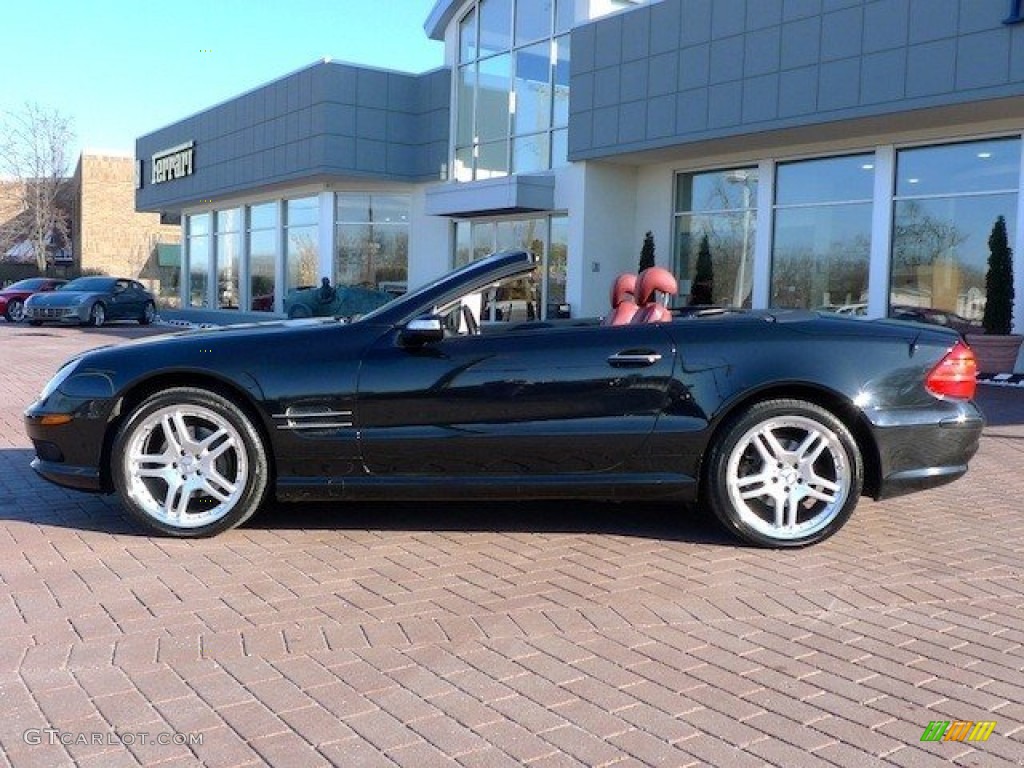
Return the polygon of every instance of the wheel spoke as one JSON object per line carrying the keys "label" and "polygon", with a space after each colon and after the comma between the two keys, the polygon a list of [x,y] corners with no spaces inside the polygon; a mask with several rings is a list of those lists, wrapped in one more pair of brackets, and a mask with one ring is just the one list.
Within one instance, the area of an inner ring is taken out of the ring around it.
{"label": "wheel spoke", "polygon": [[192,497],[193,487],[191,483],[185,482],[181,484],[181,491],[174,508],[174,516],[179,520],[187,513],[188,505]]}
{"label": "wheel spoke", "polygon": [[[750,441],[765,462],[777,462],[779,454],[776,450],[781,452],[781,447],[768,430],[764,432],[754,435]],[[769,440],[774,446],[769,446]]]}
{"label": "wheel spoke", "polygon": [[198,445],[205,457],[212,461],[217,459],[227,451],[235,446],[235,441],[232,435],[226,429],[220,429],[215,432],[201,441]]}
{"label": "wheel spoke", "polygon": [[789,494],[786,505],[786,527],[790,529],[794,528],[797,523],[797,516],[799,507],[800,497],[796,494]]}
{"label": "wheel spoke", "polygon": [[169,414],[165,414],[161,419],[161,426],[168,445],[179,457],[183,452],[183,446],[176,432],[176,427]]}
{"label": "wheel spoke", "polygon": [[773,496],[768,484],[769,484],[771,476],[769,472],[762,472],[757,474],[745,476],[737,479],[735,482],[735,486],[738,491],[741,498],[746,499],[756,498],[764,496]]}
{"label": "wheel spoke", "polygon": [[813,464],[825,449],[828,445],[825,436],[819,432],[811,431],[800,446],[795,453],[799,461]]}
{"label": "wheel spoke", "polygon": [[823,501],[830,504],[836,500],[838,496],[838,487],[833,484],[829,484],[833,486],[833,492],[829,493],[823,491],[812,485],[808,485],[806,489],[808,496]]}
{"label": "wheel spoke", "polygon": [[230,497],[235,491],[237,486],[229,481],[218,473],[214,472],[205,476],[202,489],[222,502],[228,501]]}

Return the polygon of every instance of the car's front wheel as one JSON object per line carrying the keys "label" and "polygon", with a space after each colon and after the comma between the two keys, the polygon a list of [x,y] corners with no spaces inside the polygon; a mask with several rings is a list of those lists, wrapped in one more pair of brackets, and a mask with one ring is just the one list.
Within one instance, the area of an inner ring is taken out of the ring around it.
{"label": "car's front wheel", "polygon": [[705,479],[705,498],[724,525],[743,539],[758,546],[777,547],[803,546],[827,538],[845,525],[860,497],[864,472],[862,455],[849,429],[831,412],[813,403],[800,400],[779,399],[757,403],[728,421],[710,450]]}
{"label": "car's front wheel", "polygon": [[102,303],[98,302],[91,307],[89,314],[89,324],[95,327],[100,327],[104,325],[106,321],[105,307]]}
{"label": "car's front wheel", "polygon": [[156,319],[156,308],[154,303],[150,301],[147,301],[144,307],[143,312],[138,321],[142,325],[149,325]]}
{"label": "car's front wheel", "polygon": [[24,302],[20,299],[15,298],[10,300],[7,304],[5,311],[5,316],[8,321],[13,323],[20,322],[24,317]]}
{"label": "car's front wheel", "polygon": [[211,536],[241,524],[259,509],[269,493],[269,471],[267,455],[262,439],[248,416],[230,401],[211,391],[194,388],[174,388],[150,396],[128,416],[115,438],[111,460],[114,485],[128,511],[144,525],[163,533],[179,537]]}

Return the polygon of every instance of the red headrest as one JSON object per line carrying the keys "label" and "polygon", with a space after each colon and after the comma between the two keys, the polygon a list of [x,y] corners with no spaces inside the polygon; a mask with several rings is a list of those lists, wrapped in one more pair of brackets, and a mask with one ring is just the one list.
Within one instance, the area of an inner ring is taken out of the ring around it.
{"label": "red headrest", "polygon": [[612,308],[618,307],[626,299],[635,295],[637,279],[637,275],[633,273],[625,273],[618,276],[613,284],[611,292],[611,304]]}
{"label": "red headrest", "polygon": [[637,281],[635,297],[638,304],[643,305],[655,299],[655,292],[659,291],[672,295],[676,295],[678,291],[678,284],[676,278],[667,269],[655,266],[644,270],[640,275]]}

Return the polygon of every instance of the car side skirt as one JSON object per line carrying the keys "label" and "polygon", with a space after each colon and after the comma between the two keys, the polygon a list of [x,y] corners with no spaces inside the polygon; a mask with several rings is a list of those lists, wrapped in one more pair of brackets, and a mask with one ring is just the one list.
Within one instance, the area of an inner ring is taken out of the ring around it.
{"label": "car side skirt", "polygon": [[674,473],[640,474],[609,473],[600,475],[568,475],[550,478],[511,476],[486,476],[463,478],[411,476],[387,477],[331,478],[289,477],[277,479],[276,492],[278,500],[295,502],[319,500],[475,500],[578,499],[601,499],[622,501],[668,499],[691,501],[696,498],[696,483],[693,477]]}

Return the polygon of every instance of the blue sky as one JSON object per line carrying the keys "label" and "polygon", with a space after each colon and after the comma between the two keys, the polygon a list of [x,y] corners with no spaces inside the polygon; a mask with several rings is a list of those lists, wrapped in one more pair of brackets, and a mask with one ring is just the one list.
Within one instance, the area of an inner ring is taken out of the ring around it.
{"label": "blue sky", "polygon": [[4,44],[0,48],[0,111],[15,110],[29,100],[58,109],[72,119],[77,137],[69,170],[73,171],[79,148],[133,152],[135,138],[324,58],[419,73],[443,64],[443,44],[428,39],[422,28],[435,0],[177,0],[171,4],[141,0],[21,0],[5,4],[2,21]]}

